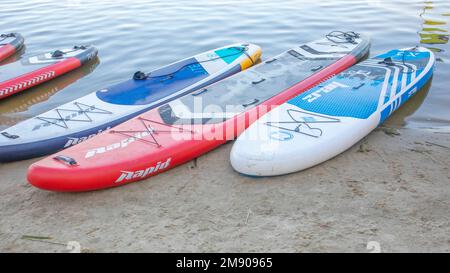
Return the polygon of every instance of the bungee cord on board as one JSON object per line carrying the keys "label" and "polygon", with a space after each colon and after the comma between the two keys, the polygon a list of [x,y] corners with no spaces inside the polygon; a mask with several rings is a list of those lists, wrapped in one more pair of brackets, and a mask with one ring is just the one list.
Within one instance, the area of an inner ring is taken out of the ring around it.
{"label": "bungee cord on board", "polygon": [[357,44],[356,39],[360,38],[360,34],[353,31],[343,32],[345,31],[333,31],[326,35],[326,38],[330,41],[338,44],[341,43],[348,43]]}

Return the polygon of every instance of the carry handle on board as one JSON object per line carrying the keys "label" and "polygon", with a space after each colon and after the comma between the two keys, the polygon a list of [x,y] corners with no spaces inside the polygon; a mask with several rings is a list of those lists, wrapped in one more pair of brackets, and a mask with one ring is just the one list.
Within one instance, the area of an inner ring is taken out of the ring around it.
{"label": "carry handle on board", "polygon": [[19,137],[20,136],[14,135],[12,135],[6,132],[3,132],[0,134],[10,139],[18,139]]}
{"label": "carry handle on board", "polygon": [[255,104],[259,102],[259,99],[254,98],[256,99],[252,100],[254,101],[241,105],[246,108],[247,107]]}
{"label": "carry handle on board", "polygon": [[261,83],[265,81],[266,79],[263,78],[257,81],[253,81],[252,84],[256,85]]}
{"label": "carry handle on board", "polygon": [[208,91],[208,89],[206,88],[204,88],[199,91],[192,93],[192,96],[198,96]]}
{"label": "carry handle on board", "polygon": [[77,166],[78,164],[75,159],[72,158],[67,156],[60,155],[53,158],[53,159],[64,164],[71,166]]}

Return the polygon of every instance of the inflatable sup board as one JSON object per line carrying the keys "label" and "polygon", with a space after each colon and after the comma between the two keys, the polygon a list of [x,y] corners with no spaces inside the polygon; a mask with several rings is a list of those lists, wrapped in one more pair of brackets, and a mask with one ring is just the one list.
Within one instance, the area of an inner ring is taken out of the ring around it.
{"label": "inflatable sup board", "polygon": [[171,64],[146,74],[138,71],[131,79],[108,88],[102,89],[75,100],[32,118],[0,132],[0,162],[20,160],[54,153],[60,150],[77,144],[101,132],[152,108],[220,80],[245,69],[254,64],[261,56],[261,47],[251,44],[234,44],[203,53]]}
{"label": "inflatable sup board", "polygon": [[268,176],[281,175],[303,170],[328,160],[350,148],[373,130],[427,83],[432,76],[435,58],[430,50],[420,47],[407,49],[393,50],[360,63],[354,66],[312,89],[290,100],[269,113],[256,122],[238,138],[232,149],[231,156],[231,163],[235,170],[246,175],[257,176]]}
{"label": "inflatable sup board", "polygon": [[16,33],[12,33],[8,34],[1,34],[0,37],[0,62],[2,62],[3,61],[17,52],[23,47],[24,43],[24,39],[20,34]]}
{"label": "inflatable sup board", "polygon": [[31,184],[42,189],[57,191],[86,191],[118,186],[144,179],[162,172],[195,158],[234,138],[269,108],[282,103],[317,84],[328,77],[345,69],[354,64],[369,51],[369,41],[364,37],[354,33],[337,40],[326,38],[298,46],[232,77],[210,86],[162,105],[78,145],[51,156],[32,165],[27,175]]}
{"label": "inflatable sup board", "polygon": [[0,99],[2,99],[30,88],[37,85],[55,78],[77,68],[97,56],[97,50],[95,47],[87,46],[76,46],[70,49],[56,50],[55,51],[25,58],[17,62],[6,65],[0,67]]}

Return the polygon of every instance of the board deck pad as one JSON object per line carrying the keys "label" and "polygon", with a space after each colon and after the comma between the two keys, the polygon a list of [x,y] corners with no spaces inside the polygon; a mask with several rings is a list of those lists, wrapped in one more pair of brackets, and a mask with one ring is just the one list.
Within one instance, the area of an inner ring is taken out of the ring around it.
{"label": "board deck pad", "polygon": [[34,164],[29,168],[28,177],[31,184],[42,189],[60,191],[83,191],[100,189],[122,185],[149,177],[168,170],[173,167],[195,158],[234,138],[262,113],[262,109],[280,104],[306,90],[335,73],[339,72],[352,65],[369,51],[369,40],[359,35],[354,40],[336,43],[326,38],[296,47],[234,76],[205,88],[179,98],[142,114],[116,127],[73,147],[60,152]]}
{"label": "board deck pad", "polygon": [[435,61],[433,53],[425,48],[416,47],[409,49],[393,50],[362,62],[352,67],[310,90],[290,100],[261,118],[240,136],[234,145],[230,156],[232,165],[238,172],[253,176],[267,176],[287,174],[305,169],[325,161],[343,152],[355,144],[372,131],[426,84],[432,75]]}
{"label": "board deck pad", "polygon": [[[146,75],[144,79],[136,79],[132,77],[128,80],[107,88],[102,89],[70,102],[6,129],[0,133],[0,162],[21,160],[54,153],[60,150],[77,144],[119,124],[145,111],[220,80],[248,68],[261,57],[261,48],[256,45],[239,43],[208,51],[157,69]],[[228,59],[222,59],[234,57],[234,60]]]}

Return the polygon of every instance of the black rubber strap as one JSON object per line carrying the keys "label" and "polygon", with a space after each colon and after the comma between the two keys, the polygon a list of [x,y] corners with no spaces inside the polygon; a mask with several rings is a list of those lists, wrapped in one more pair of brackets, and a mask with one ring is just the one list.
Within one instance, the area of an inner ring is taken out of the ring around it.
{"label": "black rubber strap", "polygon": [[133,76],[133,79],[136,80],[146,80],[148,77],[148,75],[141,71],[137,71]]}
{"label": "black rubber strap", "polygon": [[78,165],[78,164],[75,159],[72,158],[67,156],[59,155],[61,156],[57,156],[53,158],[53,159],[57,161],[65,164],[70,166],[74,166]]}
{"label": "black rubber strap", "polygon": [[266,79],[263,78],[257,81],[253,81],[252,84],[256,85],[261,83],[265,81]]}
{"label": "black rubber strap", "polygon": [[3,132],[0,134],[10,139],[16,139],[20,137],[16,135],[12,135],[6,132]]}
{"label": "black rubber strap", "polygon": [[249,103],[241,105],[246,108],[247,107],[251,105],[253,105],[259,102],[259,99],[256,99],[255,97],[254,101],[253,101]]}
{"label": "black rubber strap", "polygon": [[60,50],[57,50],[52,53],[52,58],[62,58],[66,53]]}

